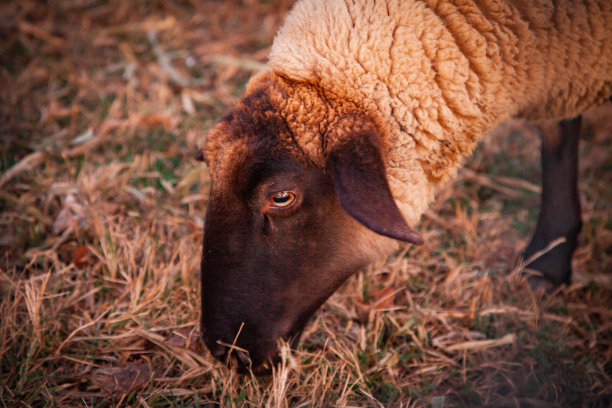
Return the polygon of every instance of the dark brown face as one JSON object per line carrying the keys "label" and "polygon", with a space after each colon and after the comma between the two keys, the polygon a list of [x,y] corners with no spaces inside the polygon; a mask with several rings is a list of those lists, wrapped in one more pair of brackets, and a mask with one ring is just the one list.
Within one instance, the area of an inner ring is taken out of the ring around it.
{"label": "dark brown face", "polygon": [[232,344],[237,336],[237,346],[247,349],[255,367],[276,352],[276,340],[280,337],[288,338],[297,334],[314,312],[341,283],[361,265],[358,259],[340,265],[336,259],[343,251],[347,221],[353,223],[340,207],[331,178],[316,168],[297,165],[289,160],[268,157],[243,169],[247,176],[234,197],[218,194],[213,186],[206,220],[202,262],[202,325],[207,344],[215,356],[222,357],[228,349],[216,341]]}
{"label": "dark brown face", "polygon": [[377,133],[362,131],[325,152],[324,165],[317,165],[295,141],[294,137],[264,89],[249,95],[233,113],[225,117],[210,135],[205,148],[212,181],[205,225],[202,262],[202,333],[208,347],[217,358],[224,359],[232,344],[247,352],[231,351],[240,363],[256,369],[276,355],[277,339],[296,338],[310,317],[344,280],[366,263],[386,252],[394,243],[389,237],[415,243],[421,238],[407,226],[391,197],[380,152]]}

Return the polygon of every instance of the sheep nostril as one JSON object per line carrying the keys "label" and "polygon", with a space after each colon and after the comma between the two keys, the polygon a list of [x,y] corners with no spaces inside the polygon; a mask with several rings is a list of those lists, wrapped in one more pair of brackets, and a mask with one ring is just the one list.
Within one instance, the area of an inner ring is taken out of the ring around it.
{"label": "sheep nostril", "polygon": [[209,342],[208,346],[210,353],[217,359],[221,361],[223,361],[224,356],[225,356],[227,351],[226,347],[220,344],[216,343],[210,344]]}
{"label": "sheep nostril", "polygon": [[226,354],[226,350],[222,345],[221,347],[214,350],[213,355],[216,358],[221,361],[224,359],[227,353]]}

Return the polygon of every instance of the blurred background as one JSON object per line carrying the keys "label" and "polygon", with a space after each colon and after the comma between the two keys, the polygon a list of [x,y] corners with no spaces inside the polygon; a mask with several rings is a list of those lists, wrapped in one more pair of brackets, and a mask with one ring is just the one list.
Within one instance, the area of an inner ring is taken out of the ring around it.
{"label": "blurred background", "polygon": [[584,225],[574,262],[574,282],[549,296],[534,295],[520,277],[520,255],[536,223],[539,205],[539,140],[529,124],[514,120],[503,124],[482,142],[455,182],[443,187],[419,227],[427,243],[419,248],[408,247],[351,278],[322,308],[307,327],[297,350],[283,349],[283,363],[270,378],[243,376],[213,359],[199,340],[199,264],[208,186],[207,167],[193,159],[209,128],[237,101],[251,75],[263,69],[275,33],[292,5],[292,1],[186,1],[13,0],[0,3],[0,400],[3,406],[245,406],[250,407],[407,406],[610,406],[612,402],[612,110],[610,104],[584,114],[580,159],[580,188]]}

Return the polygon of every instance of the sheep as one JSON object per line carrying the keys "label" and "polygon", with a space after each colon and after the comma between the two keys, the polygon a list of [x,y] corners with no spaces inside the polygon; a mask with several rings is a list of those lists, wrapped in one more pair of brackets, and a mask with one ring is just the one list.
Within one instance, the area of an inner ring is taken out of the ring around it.
{"label": "sheep", "polygon": [[269,57],[270,69],[251,78],[244,98],[210,130],[200,156],[207,163],[212,184],[206,216],[202,258],[202,333],[212,354],[221,359],[228,351],[221,343],[235,343],[249,354],[235,353],[243,363],[258,371],[275,356],[277,338],[297,339],[311,315],[356,270],[396,249],[399,241],[420,245],[424,240],[413,228],[432,199],[437,187],[454,177],[462,159],[470,154],[481,137],[505,119],[515,116],[542,122],[544,178],[542,213],[526,255],[536,252],[561,235],[567,242],[531,265],[542,273],[542,279],[556,285],[569,281],[571,256],[580,226],[580,207],[576,189],[576,152],[581,112],[606,100],[612,93],[612,7],[609,0],[572,1],[418,0],[301,0],[296,3],[274,40]]}

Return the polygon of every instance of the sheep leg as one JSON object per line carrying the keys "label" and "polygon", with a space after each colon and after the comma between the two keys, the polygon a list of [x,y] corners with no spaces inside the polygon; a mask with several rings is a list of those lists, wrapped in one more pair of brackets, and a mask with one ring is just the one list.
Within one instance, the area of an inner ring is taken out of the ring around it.
{"label": "sheep leg", "polygon": [[541,154],[542,172],[542,185],[541,208],[536,228],[532,238],[524,253],[524,259],[528,260],[538,252],[543,250],[552,242],[561,237],[565,237],[565,241],[531,261],[525,268],[538,271],[541,275],[531,275],[528,280],[533,289],[539,288],[550,289],[564,283],[569,284],[571,276],[571,257],[577,245],[577,237],[582,225],[580,204],[577,183],[579,133],[581,120],[579,116],[572,119],[562,121],[557,124],[539,127],[542,140]]}

